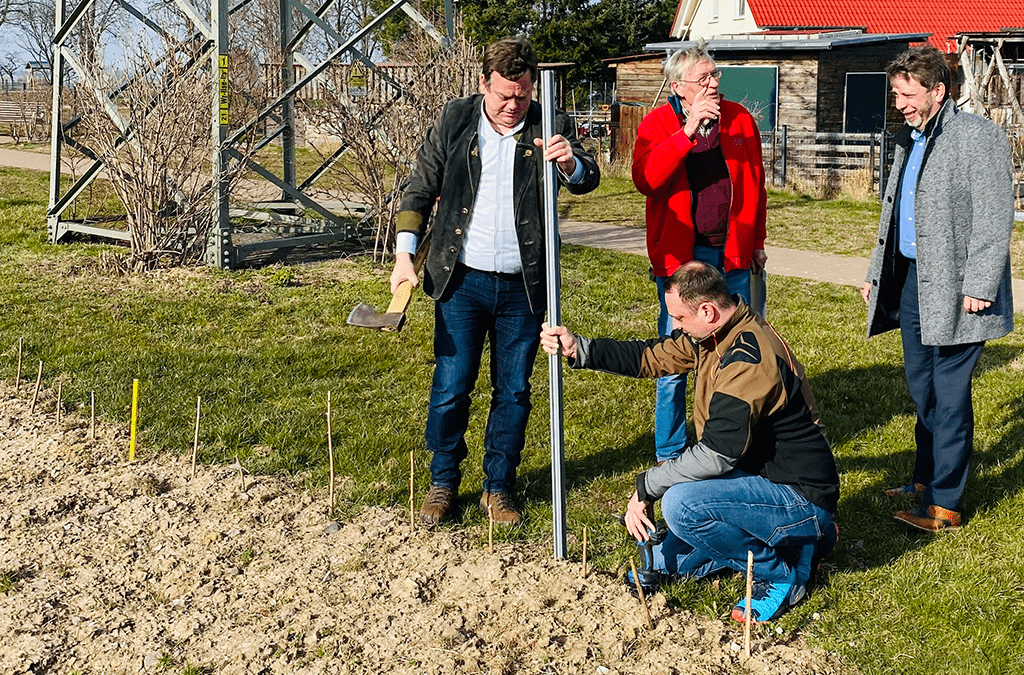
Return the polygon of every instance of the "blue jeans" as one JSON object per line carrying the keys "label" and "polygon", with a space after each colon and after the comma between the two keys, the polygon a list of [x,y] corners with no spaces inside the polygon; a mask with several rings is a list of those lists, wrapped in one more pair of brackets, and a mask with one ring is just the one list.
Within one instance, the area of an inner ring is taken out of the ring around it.
{"label": "blue jeans", "polygon": [[945,346],[923,345],[921,341],[918,283],[916,264],[911,264],[901,297],[900,324],[906,377],[910,395],[918,410],[915,429],[916,457],[912,481],[927,486],[922,503],[959,511],[972,459],[974,424],[971,379],[983,349],[984,342]]}
{"label": "blue jeans", "polygon": [[[687,445],[686,414],[686,374],[659,377],[656,384],[655,433],[656,458],[659,462],[680,455]],[[724,267],[724,248],[694,245],[694,259],[716,267],[723,273],[731,293],[740,295],[746,303],[750,303],[750,271],[741,269],[725,272]],[[666,309],[664,285],[667,277],[656,277],[660,306],[658,329],[660,336],[671,336],[673,322]]]}
{"label": "blue jeans", "polygon": [[662,497],[662,513],[669,527],[669,533],[661,544],[654,546],[653,561],[655,570],[674,576],[700,578],[718,570],[729,569],[745,573],[748,549],[754,556],[754,578],[766,581],[788,581],[805,585],[810,577],[815,548],[822,537],[833,525],[832,514],[809,502],[792,487],[774,483],[765,478],[735,470],[721,477],[673,485]]}
{"label": "blue jeans", "polygon": [[483,489],[490,492],[512,492],[525,441],[525,431],[531,407],[529,378],[532,373],[538,348],[543,314],[531,311],[521,275],[494,275],[457,265],[444,296],[435,304],[434,369],[426,427],[426,446],[433,454],[431,463],[432,485],[458,490],[462,477],[460,465],[469,452],[464,438],[469,419],[470,397],[477,379],[485,339],[489,340],[491,395],[490,410],[485,432],[483,467],[485,477]]}

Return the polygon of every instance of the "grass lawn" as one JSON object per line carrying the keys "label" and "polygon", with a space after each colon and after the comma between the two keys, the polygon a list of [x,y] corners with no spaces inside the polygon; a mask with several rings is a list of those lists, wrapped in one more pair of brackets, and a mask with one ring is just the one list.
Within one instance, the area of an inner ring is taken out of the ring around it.
{"label": "grass lawn", "polygon": [[[325,486],[328,476],[325,413],[327,391],[332,391],[334,442],[341,511],[365,504],[407,504],[409,451],[416,451],[417,489],[421,499],[430,481],[422,437],[431,368],[432,303],[417,293],[404,332],[384,335],[344,325],[356,301],[387,306],[386,271],[359,257],[301,266],[225,272],[203,268],[121,277],[103,275],[100,245],[51,246],[45,242],[45,174],[0,170],[0,378],[14,379],[18,338],[25,338],[26,380],[42,359],[47,386],[62,378],[66,405],[84,407],[94,389],[102,416],[127,424],[133,377],[141,380],[140,455],[190,449],[196,396],[204,397],[200,457],[206,462],[230,462],[237,453],[246,467],[256,472],[290,472],[314,486]],[[987,346],[975,382],[977,428],[975,464],[965,506],[968,523],[960,533],[935,537],[913,532],[890,519],[896,505],[881,497],[882,488],[907,481],[913,459],[913,410],[906,392],[897,335],[864,340],[865,307],[855,289],[772,276],[768,315],[805,364],[833,443],[842,477],[839,547],[827,564],[826,584],[778,623],[782,641],[797,630],[821,646],[837,652],[860,673],[1024,673],[1024,575],[1024,492],[1024,328]],[[594,373],[565,372],[564,429],[571,557],[578,557],[581,527],[587,525],[595,565],[620,572],[635,549],[611,516],[623,509],[636,473],[652,463],[653,383]],[[651,336],[655,322],[655,294],[642,257],[568,246],[562,251],[564,323],[588,336]],[[551,546],[547,358],[539,358],[534,378],[535,400],[519,481],[529,524],[500,537]],[[488,393],[482,380],[475,395],[462,497],[466,508],[460,525],[486,545],[486,516],[473,505],[479,497],[481,443]],[[672,602],[725,618],[742,589],[738,579],[719,584],[681,582],[665,589]],[[795,199],[779,206],[797,218],[859,219],[858,209]]]}

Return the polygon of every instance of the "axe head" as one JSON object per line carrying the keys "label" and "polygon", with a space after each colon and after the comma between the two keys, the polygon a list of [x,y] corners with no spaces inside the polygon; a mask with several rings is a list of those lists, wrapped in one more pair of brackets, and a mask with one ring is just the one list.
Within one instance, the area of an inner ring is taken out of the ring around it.
{"label": "axe head", "polygon": [[399,332],[403,327],[405,320],[405,312],[396,312],[379,314],[370,306],[360,301],[351,311],[346,322],[350,325],[384,331],[393,332]]}

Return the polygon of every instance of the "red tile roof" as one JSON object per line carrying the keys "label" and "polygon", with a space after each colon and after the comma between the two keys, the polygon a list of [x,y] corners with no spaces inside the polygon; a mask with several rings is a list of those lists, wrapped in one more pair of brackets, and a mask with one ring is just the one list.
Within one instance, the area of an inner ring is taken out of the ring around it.
{"label": "red tile roof", "polygon": [[897,33],[932,32],[930,43],[946,51],[955,51],[957,45],[951,38],[959,32],[991,32],[1006,28],[1024,28],[1024,2],[1020,0],[983,0],[979,2],[944,0],[843,0],[837,2],[824,2],[820,0],[748,0],[748,5],[758,27],[860,27],[871,33]]}

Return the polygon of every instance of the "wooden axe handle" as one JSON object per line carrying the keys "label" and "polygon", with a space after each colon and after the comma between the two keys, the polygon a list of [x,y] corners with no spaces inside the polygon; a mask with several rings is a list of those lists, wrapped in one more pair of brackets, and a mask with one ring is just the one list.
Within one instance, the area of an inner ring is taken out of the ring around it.
{"label": "wooden axe handle", "polygon": [[[391,301],[386,311],[389,314],[396,313],[401,314],[405,312],[411,299],[412,287],[410,281],[402,281],[394,293]],[[425,236],[423,241],[417,251],[413,261],[415,271],[418,274],[421,269],[430,246],[432,232],[432,228]]]}

